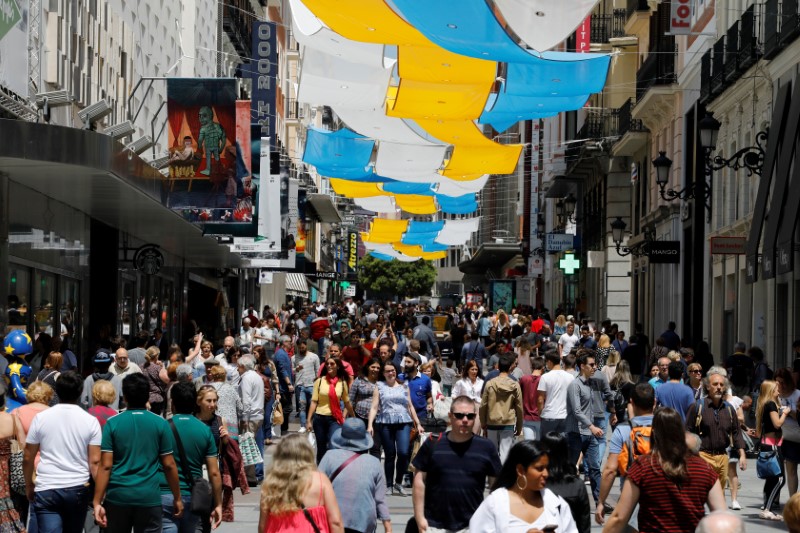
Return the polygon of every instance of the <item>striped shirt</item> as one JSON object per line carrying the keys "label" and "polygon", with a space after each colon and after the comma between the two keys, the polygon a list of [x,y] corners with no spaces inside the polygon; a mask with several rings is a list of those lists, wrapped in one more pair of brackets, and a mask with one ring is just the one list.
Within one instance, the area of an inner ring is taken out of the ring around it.
{"label": "striped shirt", "polygon": [[628,470],[627,479],[635,484],[640,491],[638,521],[640,533],[667,533],[693,531],[705,514],[705,505],[710,490],[718,480],[718,476],[703,459],[693,456],[688,457],[686,461],[688,480],[679,485],[667,479],[660,465],[651,454],[640,457]]}

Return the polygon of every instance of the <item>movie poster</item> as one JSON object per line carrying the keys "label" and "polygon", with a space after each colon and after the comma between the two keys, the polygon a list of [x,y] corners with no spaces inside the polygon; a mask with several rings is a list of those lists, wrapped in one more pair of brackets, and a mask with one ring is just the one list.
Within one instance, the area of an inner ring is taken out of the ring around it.
{"label": "movie poster", "polygon": [[253,193],[250,166],[244,156],[242,145],[247,140],[243,138],[237,144],[237,132],[241,135],[246,128],[237,128],[236,83],[235,79],[191,79],[176,78],[167,80],[168,138],[170,157],[168,165],[169,173],[164,182],[168,207],[179,212],[188,220],[205,224],[248,223],[253,221]]}

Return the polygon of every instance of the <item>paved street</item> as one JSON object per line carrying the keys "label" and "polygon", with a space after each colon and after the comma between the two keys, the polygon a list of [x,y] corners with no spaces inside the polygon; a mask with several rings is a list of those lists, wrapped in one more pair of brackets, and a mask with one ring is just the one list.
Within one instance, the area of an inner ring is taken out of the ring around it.
{"label": "paved street", "polygon": [[[749,463],[749,467],[744,473],[740,473],[740,480],[742,484],[738,498],[743,510],[738,512],[745,521],[748,533],[756,533],[780,531],[786,530],[783,524],[765,521],[758,518],[763,482],[756,477],[755,470],[755,460],[751,459]],[[253,487],[250,494],[243,496],[237,490],[234,497],[236,522],[222,525],[218,531],[225,533],[245,530],[252,531],[257,528],[258,516],[259,493],[257,489]],[[393,527],[396,532],[401,533],[405,530],[405,524],[413,514],[412,497],[389,496],[389,507],[391,511]],[[781,501],[785,502],[787,498],[787,491],[785,486],[782,493]],[[593,531],[600,531],[601,527],[592,520]],[[615,485],[612,500],[616,500],[618,493]],[[274,446],[267,449],[268,461]],[[726,490],[726,500],[730,503],[730,495]],[[292,423],[293,429],[296,429],[296,424]],[[379,525],[378,531],[383,531]]]}

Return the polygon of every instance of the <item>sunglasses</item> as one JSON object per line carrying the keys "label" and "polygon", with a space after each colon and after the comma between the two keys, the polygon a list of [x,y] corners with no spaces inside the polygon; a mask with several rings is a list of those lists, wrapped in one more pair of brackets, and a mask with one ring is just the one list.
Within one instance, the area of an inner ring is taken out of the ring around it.
{"label": "sunglasses", "polygon": [[466,418],[469,420],[474,420],[476,417],[476,413],[452,413],[452,414],[455,418],[459,420],[464,420],[462,419]]}
{"label": "sunglasses", "polygon": [[693,370],[690,370],[687,372],[692,373],[701,373],[701,370],[697,369]]}

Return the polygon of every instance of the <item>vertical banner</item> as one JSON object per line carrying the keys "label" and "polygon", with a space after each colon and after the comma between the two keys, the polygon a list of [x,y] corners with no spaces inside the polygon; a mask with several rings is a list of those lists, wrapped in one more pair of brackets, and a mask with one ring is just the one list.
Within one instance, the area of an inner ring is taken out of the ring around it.
{"label": "vertical banner", "polygon": [[28,47],[29,15],[29,0],[3,0],[0,5],[0,85],[9,89],[27,101],[29,94],[28,82],[29,60]]}
{"label": "vertical banner", "polygon": [[233,211],[236,207],[239,191],[243,190],[242,178],[237,171],[236,118],[236,81],[232,79],[202,79],[172,78],[167,80],[168,144],[170,153],[169,166],[169,176],[163,182],[167,207],[179,212],[190,221],[211,224],[233,222]]}
{"label": "vertical banner", "polygon": [[[533,162],[532,166],[530,203],[529,234],[530,238],[529,242],[530,252],[543,247],[541,237],[538,232],[539,204],[539,194],[540,172],[539,163],[540,159],[541,127],[540,120],[535,120],[532,125],[531,150],[531,155]],[[536,277],[544,274],[544,258],[533,253],[529,258],[528,263],[528,277]]]}
{"label": "vertical banner", "polygon": [[285,179],[286,193],[286,202],[283,201],[283,197],[284,177],[282,173],[281,178],[282,198],[281,205],[281,269],[294,270],[296,261],[296,248],[298,229],[298,201],[299,181],[292,179],[288,179],[288,172]]}
{"label": "vertical banner", "polygon": [[252,108],[251,118],[254,125],[258,125],[260,131],[258,138],[268,138],[267,143],[270,149],[274,149],[276,145],[275,138],[275,110],[277,93],[276,88],[277,60],[276,27],[274,22],[255,21],[253,25],[252,60],[251,64],[252,86],[251,102]]}
{"label": "vertical banner", "polygon": [[348,232],[347,255],[346,261],[347,267],[347,275],[355,275],[357,271],[358,261],[358,233],[354,231]]}
{"label": "vertical banner", "polygon": [[281,178],[279,174],[272,174],[270,168],[270,152],[269,139],[262,137],[260,144],[260,160],[259,203],[257,235],[256,239],[272,252],[281,252]]}
{"label": "vertical banner", "polygon": [[510,280],[496,280],[490,282],[490,304],[492,309],[496,311],[500,309],[508,310],[514,307],[515,282]]}
{"label": "vertical banner", "polygon": [[586,53],[590,51],[591,35],[591,13],[583,21],[576,30],[576,52],[581,53]]}
{"label": "vertical banner", "polygon": [[687,35],[691,33],[692,18],[693,12],[693,4],[692,0],[672,0],[671,5],[670,28],[669,33],[673,35]]}

